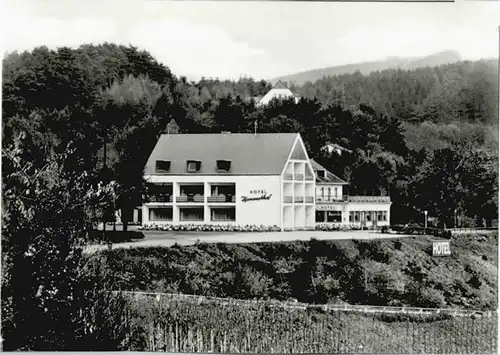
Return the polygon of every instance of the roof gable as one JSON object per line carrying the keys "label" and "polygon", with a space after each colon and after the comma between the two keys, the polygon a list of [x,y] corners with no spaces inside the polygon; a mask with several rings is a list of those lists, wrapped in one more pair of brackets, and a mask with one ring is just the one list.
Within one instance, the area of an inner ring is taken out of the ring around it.
{"label": "roof gable", "polygon": [[299,160],[306,160],[308,159],[307,154],[304,148],[299,140],[297,140],[297,142],[294,147],[292,153],[290,157],[290,159]]}
{"label": "roof gable", "polygon": [[287,85],[280,80],[278,80],[278,82],[271,88],[276,89],[288,89]]}
{"label": "roof gable", "polygon": [[[324,183],[337,184],[348,185],[348,183],[334,174],[329,171],[313,159],[310,159],[311,164],[316,174],[316,182],[319,183]],[[324,170],[326,173],[326,177],[320,176],[320,174],[317,174],[318,170]]]}
{"label": "roof gable", "polygon": [[[294,133],[261,133],[259,134],[173,134],[169,135],[165,134],[160,137],[147,162],[145,168],[145,175],[275,175],[280,175],[289,156],[298,134]],[[169,172],[156,172],[156,160],[167,160],[171,162]],[[188,173],[186,167],[186,161],[201,161],[200,169],[196,172]],[[217,160],[230,161],[230,168],[228,172],[221,172],[217,167]]]}
{"label": "roof gable", "polygon": [[272,87],[272,89],[263,96],[258,103],[260,105],[266,105],[274,99],[285,99],[294,98],[297,103],[299,99],[298,95],[295,94],[286,86],[287,85],[280,80]]}

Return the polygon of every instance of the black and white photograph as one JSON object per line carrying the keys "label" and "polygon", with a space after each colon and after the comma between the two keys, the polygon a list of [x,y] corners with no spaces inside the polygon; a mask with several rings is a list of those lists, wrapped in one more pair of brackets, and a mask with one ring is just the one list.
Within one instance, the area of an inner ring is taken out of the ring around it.
{"label": "black and white photograph", "polygon": [[80,351],[194,353],[458,354],[496,354],[498,350],[498,222],[500,1],[419,2],[211,1],[69,1],[5,0],[0,11],[2,45],[1,326],[0,351]]}

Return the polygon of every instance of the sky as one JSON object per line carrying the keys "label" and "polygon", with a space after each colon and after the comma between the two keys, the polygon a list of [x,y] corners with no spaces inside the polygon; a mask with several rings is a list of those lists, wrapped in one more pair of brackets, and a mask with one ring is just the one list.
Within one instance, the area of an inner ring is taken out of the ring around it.
{"label": "sky", "polygon": [[256,79],[267,79],[306,70],[381,59],[390,56],[406,57],[423,56],[445,50],[458,50],[464,59],[498,58],[499,46],[500,1],[475,1],[459,0],[454,3],[402,3],[243,1],[127,1],[92,1],[70,0],[60,1],[4,0],[0,9],[2,52],[30,50],[42,44],[54,49],[60,46],[77,47],[84,43],[110,42],[135,46],[148,51],[158,60],[170,68],[174,74],[196,80],[203,76],[236,79],[242,76],[250,76]]}

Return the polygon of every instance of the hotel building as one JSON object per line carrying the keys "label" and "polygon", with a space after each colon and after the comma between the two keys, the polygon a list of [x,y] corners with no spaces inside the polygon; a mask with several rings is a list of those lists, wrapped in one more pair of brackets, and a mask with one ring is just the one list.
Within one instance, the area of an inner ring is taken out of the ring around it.
{"label": "hotel building", "polygon": [[300,135],[295,133],[223,134],[182,134],[162,135],[156,145],[145,166],[145,179],[148,185],[147,198],[142,207],[142,224],[226,224],[261,226],[276,226],[283,230],[315,229],[315,203],[316,185],[314,171]]}
{"label": "hotel building", "polygon": [[389,196],[349,196],[345,194],[345,189],[348,185],[348,183],[331,173],[315,161],[310,160],[316,175],[315,221],[319,225],[361,228],[371,229],[390,225],[390,213],[391,201]]}

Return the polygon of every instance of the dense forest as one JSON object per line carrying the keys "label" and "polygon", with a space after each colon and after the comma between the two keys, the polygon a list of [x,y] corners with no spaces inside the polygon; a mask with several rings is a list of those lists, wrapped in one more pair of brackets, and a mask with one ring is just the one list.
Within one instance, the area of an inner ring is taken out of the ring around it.
{"label": "dense forest", "polygon": [[[444,227],[459,224],[463,226],[491,223],[497,212],[497,136],[493,135],[497,114],[496,68],[489,62],[466,62],[411,71],[389,70],[368,75],[352,74],[328,78],[293,89],[304,97],[299,102],[275,101],[265,107],[257,107],[252,98],[263,95],[271,88],[269,83],[244,77],[237,81],[203,80],[195,83],[176,76],[147,52],[131,47],[103,44],[53,50],[41,46],[30,52],[10,53],[3,58],[2,89],[3,140],[2,151],[2,332],[4,349],[69,350],[94,347],[103,351],[102,341],[112,339],[112,334],[87,331],[88,324],[98,324],[102,328],[119,316],[100,308],[108,304],[105,283],[84,276],[101,271],[88,270],[81,253],[90,229],[99,221],[111,218],[115,209],[122,209],[122,220],[126,223],[133,208],[141,204],[143,189],[143,167],[160,134],[167,132],[253,132],[255,121],[259,132],[300,132],[310,155],[350,183],[350,194],[389,194],[393,202],[392,223],[419,221],[425,209]],[[354,153],[341,156],[325,156],[320,149],[327,141],[339,143]],[[62,314],[68,321],[60,323]]]}
{"label": "dense forest", "polygon": [[[11,144],[18,133],[24,131],[24,158],[36,167],[42,167],[51,152],[64,152],[70,144],[74,150],[69,169],[87,172],[97,180],[116,181],[120,189],[116,203],[127,221],[127,211],[140,204],[142,168],[159,135],[165,132],[253,132],[255,120],[260,132],[301,132],[310,155],[350,183],[350,194],[390,194],[394,203],[394,223],[420,219],[423,209],[439,219],[442,225],[453,226],[456,209],[463,223],[473,224],[493,219],[496,212],[496,158],[498,150],[496,64],[491,61],[464,62],[412,70],[386,70],[365,75],[358,73],[329,77],[291,89],[302,97],[299,103],[277,101],[265,107],[256,107],[252,98],[264,95],[272,86],[267,82],[244,77],[237,81],[205,79],[193,83],[182,77],[178,78],[149,54],[136,48],[105,44],[100,46],[84,45],[77,49],[61,48],[56,51],[41,47],[29,52],[8,54],[3,61],[3,88],[4,146]],[[319,149],[327,141],[339,143],[353,151],[352,155],[327,157]]]}
{"label": "dense forest", "polygon": [[325,77],[330,77],[338,75],[355,73],[359,72],[365,75],[368,75],[373,72],[391,69],[414,69],[428,67],[436,67],[442,65],[458,62],[462,60],[461,54],[457,51],[453,50],[448,50],[421,57],[388,57],[374,61],[353,63],[309,70],[282,76],[270,80],[273,84],[279,80],[299,85],[302,85],[307,82],[314,82]]}

